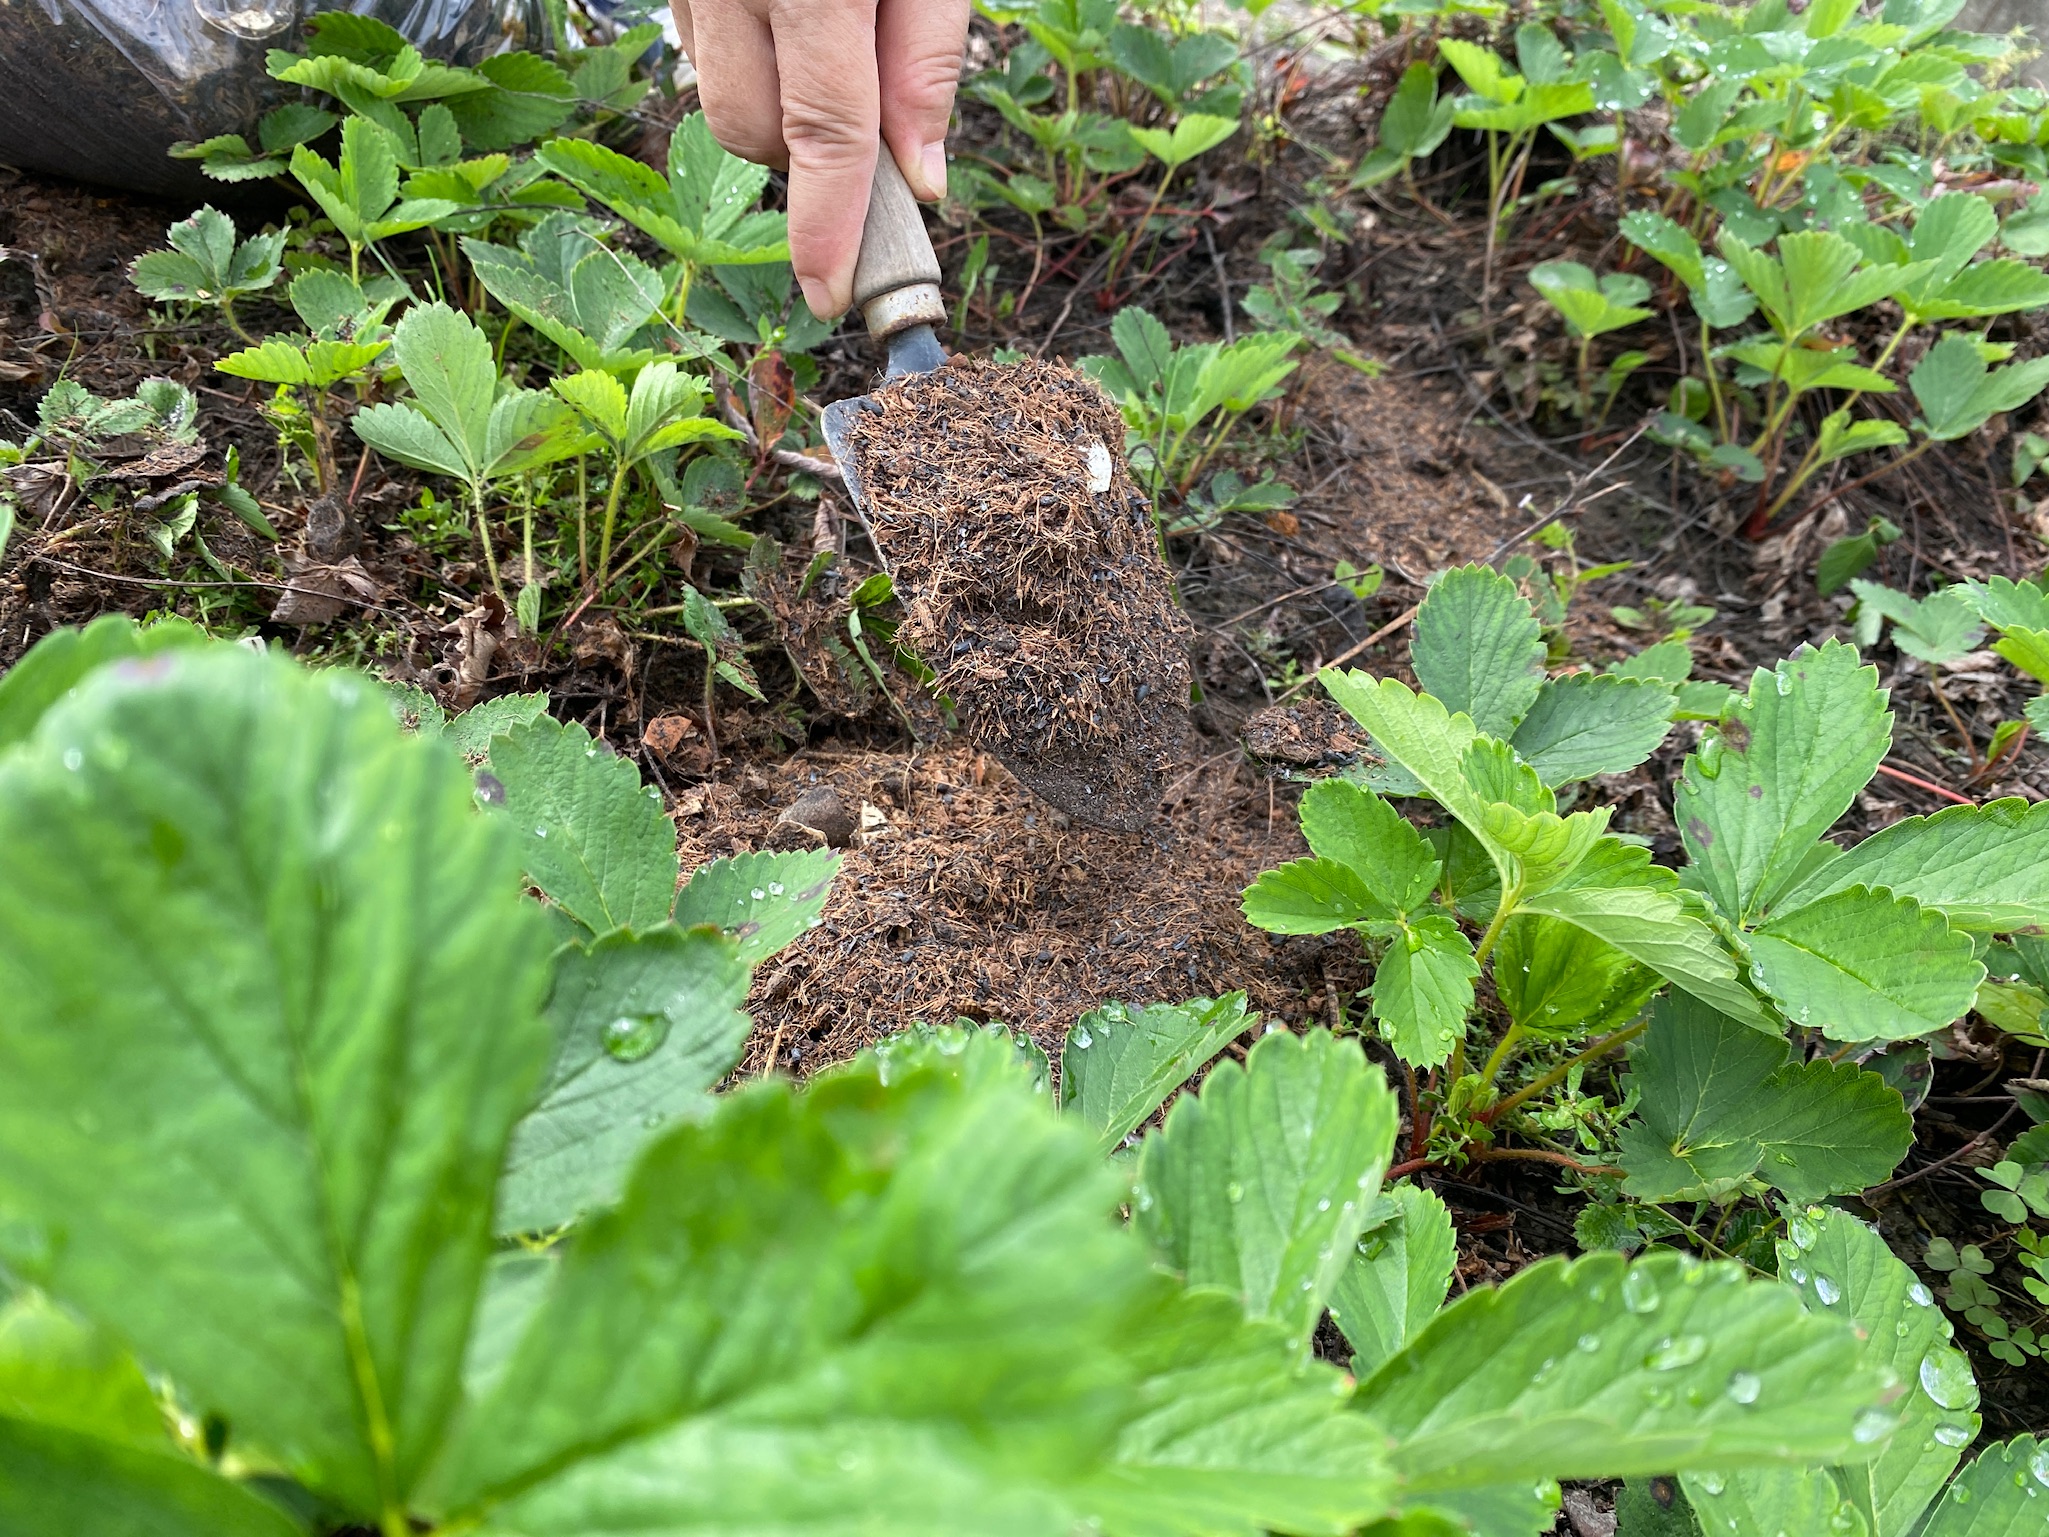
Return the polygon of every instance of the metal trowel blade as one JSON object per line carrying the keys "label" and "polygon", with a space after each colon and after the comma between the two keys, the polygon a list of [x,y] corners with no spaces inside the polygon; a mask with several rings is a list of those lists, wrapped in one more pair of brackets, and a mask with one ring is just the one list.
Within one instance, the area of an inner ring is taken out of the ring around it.
{"label": "metal trowel blade", "polygon": [[[871,544],[875,543],[873,528],[868,526],[869,504],[860,483],[855,454],[850,451],[849,428],[857,413],[880,409],[871,396],[861,395],[830,404],[821,414],[825,440],[841,470],[846,487],[864,527],[868,528]],[[945,364],[947,356],[929,325],[913,325],[888,339],[886,374],[888,380],[935,371]]]}

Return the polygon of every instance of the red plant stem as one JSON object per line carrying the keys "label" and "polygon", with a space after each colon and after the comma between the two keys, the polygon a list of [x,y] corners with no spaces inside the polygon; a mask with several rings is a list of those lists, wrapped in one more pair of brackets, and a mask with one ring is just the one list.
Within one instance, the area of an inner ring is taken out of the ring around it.
{"label": "red plant stem", "polygon": [[1974,800],[1928,780],[1881,763],[1878,767],[1878,772],[1892,778],[1915,786],[1956,804],[1973,806],[1977,804]]}
{"label": "red plant stem", "polygon": [[1556,1165],[1584,1174],[1621,1176],[1628,1172],[1616,1166],[1585,1164],[1564,1154],[1544,1150],[1500,1148],[1472,1148],[1467,1155],[1475,1162],[1516,1161],[1533,1161]]}

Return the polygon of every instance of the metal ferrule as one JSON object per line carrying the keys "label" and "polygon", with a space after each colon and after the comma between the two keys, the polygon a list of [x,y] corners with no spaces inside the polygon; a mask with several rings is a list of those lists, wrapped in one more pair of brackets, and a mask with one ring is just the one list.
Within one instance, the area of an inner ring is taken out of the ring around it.
{"label": "metal ferrule", "polygon": [[941,290],[936,283],[920,283],[899,288],[876,297],[862,306],[862,315],[870,335],[877,340],[884,340],[915,325],[941,325],[947,320],[947,311]]}

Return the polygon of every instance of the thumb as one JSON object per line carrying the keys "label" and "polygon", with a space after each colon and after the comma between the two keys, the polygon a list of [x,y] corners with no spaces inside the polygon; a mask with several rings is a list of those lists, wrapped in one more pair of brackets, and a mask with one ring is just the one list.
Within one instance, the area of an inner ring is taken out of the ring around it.
{"label": "thumb", "polygon": [[876,49],[880,91],[882,136],[912,189],[924,200],[937,200],[946,190],[945,141],[962,64],[969,13],[969,0],[880,0],[876,26]]}

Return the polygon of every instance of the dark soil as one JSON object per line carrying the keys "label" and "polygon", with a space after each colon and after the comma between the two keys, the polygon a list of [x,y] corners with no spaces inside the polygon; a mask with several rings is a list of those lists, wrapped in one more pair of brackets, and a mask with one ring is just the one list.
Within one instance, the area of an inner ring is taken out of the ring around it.
{"label": "dark soil", "polygon": [[1181,639],[1189,631],[1160,555],[1149,502],[1132,482],[1122,462],[1123,420],[1099,387],[1066,367],[1036,362],[1005,366],[958,358],[933,374],[909,377],[876,392],[848,430],[867,519],[906,606],[900,640],[935,669],[934,691],[958,709],[968,741],[995,754],[1048,803],[1091,825],[1129,832],[1145,827],[1158,807],[1171,752],[1184,730],[1191,675]]}

